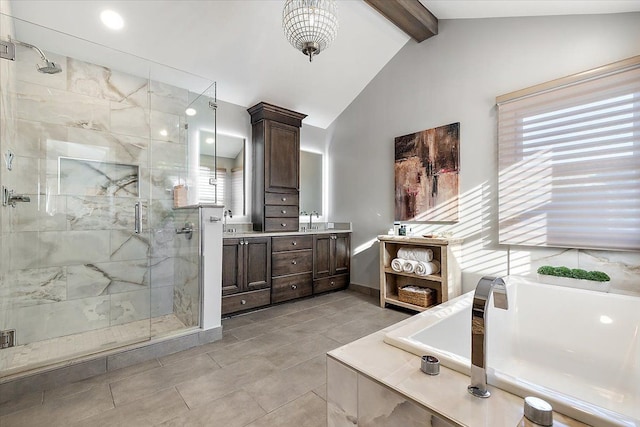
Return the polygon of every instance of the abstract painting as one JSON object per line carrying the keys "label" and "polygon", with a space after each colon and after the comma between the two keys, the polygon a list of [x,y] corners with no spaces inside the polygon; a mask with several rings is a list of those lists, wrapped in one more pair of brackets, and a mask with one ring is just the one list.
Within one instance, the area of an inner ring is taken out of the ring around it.
{"label": "abstract painting", "polygon": [[459,168],[460,123],[458,122],[402,136],[395,138],[395,162],[394,166],[395,184],[395,221],[431,221],[454,222],[458,220]]}

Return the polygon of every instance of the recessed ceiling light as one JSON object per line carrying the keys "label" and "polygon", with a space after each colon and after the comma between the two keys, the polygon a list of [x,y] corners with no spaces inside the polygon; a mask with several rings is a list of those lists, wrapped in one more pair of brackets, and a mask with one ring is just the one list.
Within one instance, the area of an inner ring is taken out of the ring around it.
{"label": "recessed ceiling light", "polygon": [[118,30],[122,29],[124,25],[124,21],[120,14],[112,10],[105,10],[101,12],[100,17],[104,25],[113,30]]}
{"label": "recessed ceiling light", "polygon": [[215,142],[214,138],[210,137],[208,138],[207,139],[206,137],[205,142],[209,144],[213,144]]}
{"label": "recessed ceiling light", "polygon": [[165,129],[163,129],[159,131],[159,134],[162,136],[166,136],[168,135],[168,131]]}
{"label": "recessed ceiling light", "polygon": [[599,321],[603,324],[609,324],[613,323],[613,319],[610,317],[605,315],[601,315]]}
{"label": "recessed ceiling light", "polygon": [[193,116],[196,115],[197,111],[193,108],[190,107],[185,110],[185,114],[189,116]]}

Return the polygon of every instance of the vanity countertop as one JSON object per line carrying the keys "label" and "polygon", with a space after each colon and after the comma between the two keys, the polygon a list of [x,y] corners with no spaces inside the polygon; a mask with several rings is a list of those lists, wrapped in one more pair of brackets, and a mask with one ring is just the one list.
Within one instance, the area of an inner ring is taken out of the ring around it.
{"label": "vanity countertop", "polygon": [[[265,232],[246,230],[239,230],[235,232],[223,232],[223,238],[264,237],[280,237],[296,235],[309,235],[320,234],[343,233],[348,233],[352,232],[351,223],[333,223],[334,227],[331,228],[323,227],[319,229],[300,231],[282,232]],[[233,227],[235,224],[228,224],[227,227]]]}
{"label": "vanity countertop", "polygon": [[[534,426],[529,421],[523,418],[523,409],[524,399],[495,387],[490,387],[491,397],[487,399],[474,398],[467,391],[469,377],[443,366],[440,367],[440,374],[436,376],[425,375],[420,370],[421,361],[419,357],[383,342],[386,333],[413,320],[408,319],[329,352],[328,356],[375,380],[385,386],[405,396],[434,413],[456,422],[459,426],[478,427],[509,427]],[[587,427],[584,423],[554,412],[554,427]]]}

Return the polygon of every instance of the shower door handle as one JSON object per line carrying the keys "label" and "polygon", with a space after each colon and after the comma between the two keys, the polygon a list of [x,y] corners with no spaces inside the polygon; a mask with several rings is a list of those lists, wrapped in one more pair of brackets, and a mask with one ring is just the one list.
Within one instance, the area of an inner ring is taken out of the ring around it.
{"label": "shower door handle", "polygon": [[135,210],[134,231],[136,234],[140,234],[142,231],[142,206],[141,202],[136,202],[134,206],[135,206]]}

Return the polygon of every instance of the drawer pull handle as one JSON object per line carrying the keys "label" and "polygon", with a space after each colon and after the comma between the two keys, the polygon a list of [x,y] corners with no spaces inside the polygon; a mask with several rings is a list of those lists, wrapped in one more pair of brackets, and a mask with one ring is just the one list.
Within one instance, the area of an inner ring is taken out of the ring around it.
{"label": "drawer pull handle", "polygon": [[297,285],[293,284],[292,286],[291,284],[291,289],[294,290],[298,289],[297,288]]}
{"label": "drawer pull handle", "polygon": [[286,223],[281,223],[282,228],[283,227],[286,227]]}
{"label": "drawer pull handle", "polygon": [[295,265],[297,264],[297,261],[296,260],[292,260],[292,264]]}
{"label": "drawer pull handle", "polygon": [[287,200],[287,198],[286,197],[282,197],[281,200],[282,202],[283,200],[283,202]]}
{"label": "drawer pull handle", "polygon": [[286,214],[287,212],[287,211],[283,209],[282,211],[281,209],[281,213],[283,214]]}
{"label": "drawer pull handle", "polygon": [[330,287],[331,285],[333,287],[335,284],[334,280],[333,282],[332,280],[330,283]]}
{"label": "drawer pull handle", "polygon": [[295,242],[294,240],[292,243],[293,246],[296,246],[297,244],[296,240]]}
{"label": "drawer pull handle", "polygon": [[241,301],[241,305],[245,305],[247,301],[243,299]]}

